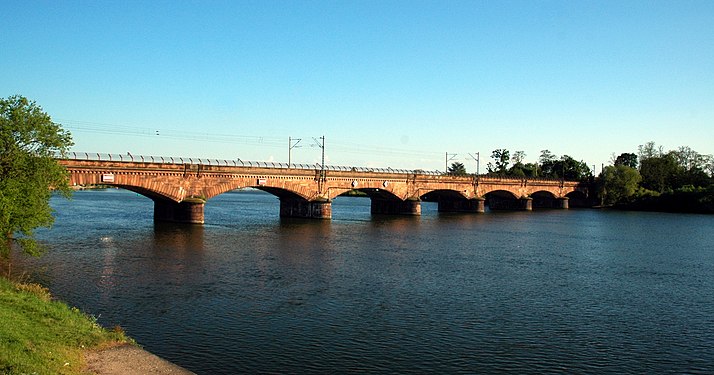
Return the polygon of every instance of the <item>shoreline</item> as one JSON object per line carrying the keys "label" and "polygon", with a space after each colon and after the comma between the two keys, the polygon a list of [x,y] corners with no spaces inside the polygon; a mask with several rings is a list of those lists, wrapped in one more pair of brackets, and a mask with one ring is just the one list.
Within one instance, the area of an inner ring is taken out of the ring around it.
{"label": "shoreline", "polygon": [[53,297],[48,289],[40,284],[20,281],[3,272],[0,276],[0,314],[5,321],[15,322],[8,325],[0,325],[0,345],[3,349],[0,358],[0,373],[17,374],[36,373],[91,374],[95,375],[172,374],[186,375],[194,373],[149,352],[140,347],[118,327],[110,330],[99,325],[94,317]]}
{"label": "shoreline", "polygon": [[100,375],[132,375],[155,374],[162,375],[166,374],[181,375],[195,375],[195,373],[162,358],[135,345],[129,344],[123,344],[100,350],[88,350],[84,352],[85,366],[86,370],[93,374]]}

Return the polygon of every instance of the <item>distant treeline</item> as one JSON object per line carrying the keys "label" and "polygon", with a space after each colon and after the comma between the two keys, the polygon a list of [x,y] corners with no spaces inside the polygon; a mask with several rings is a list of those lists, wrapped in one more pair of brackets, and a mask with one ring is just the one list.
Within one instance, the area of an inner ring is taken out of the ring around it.
{"label": "distant treeline", "polygon": [[[530,178],[548,178],[563,179],[571,181],[592,181],[593,173],[586,163],[579,161],[568,155],[558,157],[548,150],[542,150],[538,161],[533,163],[523,163],[526,156],[524,151],[516,151],[512,154],[508,149],[498,149],[491,152],[491,157],[494,162],[487,162],[487,176],[504,176]],[[448,169],[448,174],[455,175],[467,175],[464,164],[459,162],[454,162]]]}
{"label": "distant treeline", "polygon": [[[590,183],[592,187],[590,196],[591,204],[636,210],[714,213],[714,156],[699,154],[686,145],[675,150],[665,151],[662,146],[658,146],[652,141],[638,147],[637,153],[623,153],[611,160],[612,164],[604,167],[599,175],[595,176],[587,164],[566,155],[558,157],[548,150],[542,150],[539,159],[533,163],[524,163],[525,155],[524,151],[515,151],[512,155],[508,149],[495,149],[491,155],[492,162],[487,163],[488,176],[506,176],[530,178],[553,178]],[[455,175],[465,175],[466,171],[463,163],[452,163],[447,173]]]}
{"label": "distant treeline", "polygon": [[665,152],[661,146],[657,146],[653,141],[638,147],[638,153],[623,153],[613,159],[613,165],[606,166],[595,181],[597,196],[601,204],[610,205],[624,209],[678,212],[714,213],[714,156],[700,154],[686,146]]}

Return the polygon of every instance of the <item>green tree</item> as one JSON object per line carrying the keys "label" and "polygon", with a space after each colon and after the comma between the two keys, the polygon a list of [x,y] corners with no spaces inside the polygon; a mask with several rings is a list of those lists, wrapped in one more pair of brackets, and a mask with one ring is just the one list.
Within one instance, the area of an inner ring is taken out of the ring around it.
{"label": "green tree", "polygon": [[676,177],[682,173],[682,169],[678,164],[675,156],[671,152],[660,156],[653,156],[640,160],[640,173],[642,177],[642,186],[647,189],[661,193],[672,190],[677,187],[675,183]]}
{"label": "green tree", "polygon": [[506,175],[507,170],[510,159],[510,152],[506,149],[497,149],[492,152],[491,158],[495,160],[493,165],[490,161],[487,165],[488,170],[489,174]]}
{"label": "green tree", "polygon": [[537,164],[535,163],[526,163],[521,169],[525,177],[537,177],[538,170],[539,168]]}
{"label": "green tree", "polygon": [[647,159],[651,158],[660,157],[664,154],[662,146],[657,146],[652,140],[644,145],[638,146],[638,150],[640,163]]}
{"label": "green tree", "polygon": [[586,163],[582,161],[578,161],[568,155],[564,155],[561,159],[560,162],[564,164],[562,169],[564,170],[564,175],[558,177],[562,177],[567,180],[576,181],[583,181],[588,179],[592,176],[592,172],[589,167]]}
{"label": "green tree", "polygon": [[548,177],[550,178],[557,177],[557,173],[554,170],[555,165],[557,162],[557,158],[551,151],[547,150],[541,150],[541,154],[538,161],[539,161],[540,167],[537,175],[541,177]]}
{"label": "green tree", "polygon": [[702,155],[687,146],[683,146],[675,150],[669,152],[679,165],[678,173],[675,176],[672,186],[676,189],[684,186],[707,187],[712,181],[706,171],[709,158],[709,155]]}
{"label": "green tree", "polygon": [[448,169],[448,174],[456,176],[465,176],[467,173],[464,164],[460,162],[453,162],[449,168]]}
{"label": "green tree", "polygon": [[541,166],[541,171],[539,171],[539,176],[551,178],[562,178],[566,180],[577,181],[586,180],[592,176],[592,172],[587,164],[581,161],[578,161],[567,155],[565,155],[558,159],[553,159],[545,160]]}
{"label": "green tree", "polygon": [[513,163],[507,174],[511,176],[520,177],[525,177],[529,175],[525,169],[525,164],[524,166],[523,161],[526,155],[524,151],[515,151],[510,159]]}
{"label": "green tree", "polygon": [[0,253],[7,254],[13,242],[19,243],[22,249],[29,254],[38,255],[41,250],[33,235],[34,229],[38,227],[49,227],[53,222],[52,211],[48,203],[53,188],[69,197],[70,191],[67,172],[54,158],[55,155],[65,153],[72,144],[71,135],[51,119],[36,103],[21,96],[12,96],[5,99],[0,97],[0,237]]}
{"label": "green tree", "polygon": [[[714,178],[714,156],[712,155],[704,155],[702,160],[703,168],[710,178]],[[714,181],[710,182],[714,184]]]}
{"label": "green tree", "polygon": [[680,146],[677,150],[671,151],[678,163],[683,169],[688,171],[695,168],[702,168],[702,155],[701,155],[687,146]]}
{"label": "green tree", "polygon": [[615,166],[620,165],[624,165],[636,169],[638,166],[638,158],[636,154],[632,153],[621,153],[616,159],[614,163]]}
{"label": "green tree", "polygon": [[600,193],[604,198],[604,203],[611,204],[627,202],[635,193],[642,178],[637,170],[631,167],[624,165],[618,165],[605,167],[600,177]]}
{"label": "green tree", "polygon": [[523,164],[523,160],[524,160],[526,155],[524,151],[515,151],[511,159],[515,166],[516,165]]}
{"label": "green tree", "polygon": [[550,151],[546,149],[545,150],[541,150],[541,154],[539,158],[539,163],[542,164],[553,161],[554,160],[558,158]]}

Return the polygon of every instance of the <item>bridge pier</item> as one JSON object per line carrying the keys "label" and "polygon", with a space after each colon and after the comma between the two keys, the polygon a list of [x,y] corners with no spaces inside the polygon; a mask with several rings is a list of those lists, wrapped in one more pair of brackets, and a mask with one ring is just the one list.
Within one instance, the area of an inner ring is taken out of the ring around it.
{"label": "bridge pier", "polygon": [[458,212],[481,213],[485,212],[485,198],[477,198],[473,199],[438,199],[438,212]]}
{"label": "bridge pier", "polygon": [[308,201],[303,199],[287,198],[280,198],[280,217],[287,217],[306,218],[315,219],[331,219],[331,201]]}
{"label": "bridge pier", "polygon": [[156,199],[154,202],[154,221],[161,221],[196,224],[204,224],[204,210],[205,202],[201,200],[176,202],[167,200],[162,200]]}
{"label": "bridge pier", "polygon": [[517,209],[525,211],[532,211],[533,209],[532,205],[533,201],[534,200],[530,197],[524,197],[526,198],[522,198],[518,199],[518,207]]}
{"label": "bridge pier", "polygon": [[555,204],[555,208],[562,209],[569,209],[569,198],[567,197],[560,197],[562,198],[557,198]]}
{"label": "bridge pier", "polygon": [[371,213],[374,214],[403,215],[412,215],[416,216],[421,215],[421,205],[419,200],[404,200],[406,201],[374,198],[371,198]]}
{"label": "bridge pier", "polygon": [[525,198],[513,199],[499,199],[493,198],[489,199],[489,208],[492,210],[503,210],[526,211],[533,211],[533,198],[529,197],[523,197]]}

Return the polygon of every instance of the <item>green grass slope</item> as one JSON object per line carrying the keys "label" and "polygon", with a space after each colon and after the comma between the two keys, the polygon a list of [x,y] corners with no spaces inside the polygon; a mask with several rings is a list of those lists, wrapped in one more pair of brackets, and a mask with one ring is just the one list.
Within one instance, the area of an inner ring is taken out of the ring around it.
{"label": "green grass slope", "polygon": [[0,276],[0,374],[82,374],[84,366],[82,354],[85,350],[104,347],[129,340],[120,329],[109,331],[98,325],[93,317],[84,314],[76,308],[72,308],[61,302],[51,300],[49,292],[44,288],[36,284],[25,284],[15,283]]}

